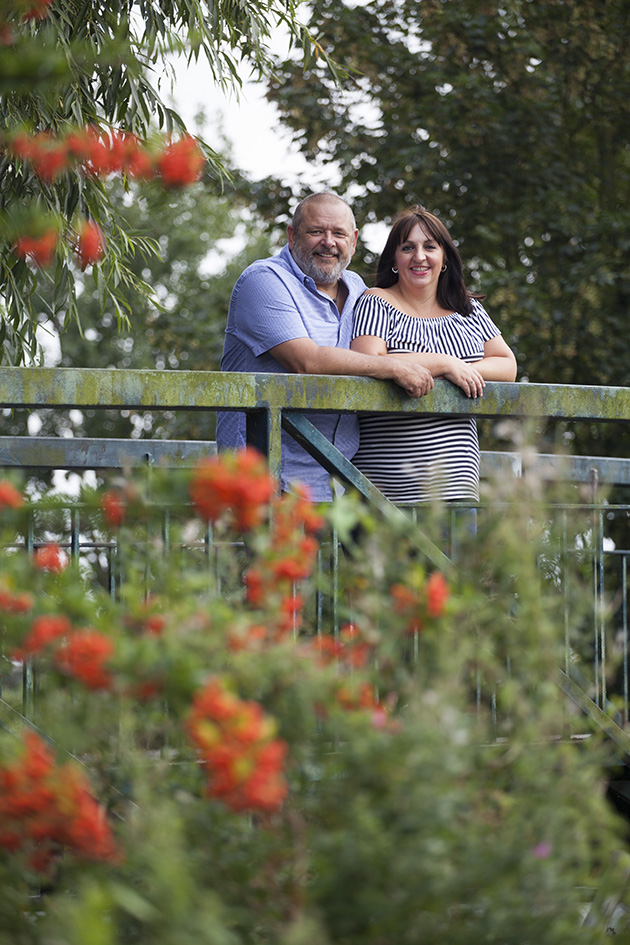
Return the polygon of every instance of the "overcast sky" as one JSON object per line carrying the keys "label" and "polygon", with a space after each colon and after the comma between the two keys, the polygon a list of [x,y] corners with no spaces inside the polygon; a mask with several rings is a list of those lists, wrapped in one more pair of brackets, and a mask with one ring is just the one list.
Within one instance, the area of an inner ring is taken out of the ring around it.
{"label": "overcast sky", "polygon": [[177,66],[177,76],[174,98],[178,110],[185,118],[190,128],[194,129],[194,118],[203,108],[207,119],[203,135],[212,146],[212,126],[217,116],[221,117],[224,133],[233,146],[234,163],[255,180],[279,173],[290,182],[302,185],[306,181],[310,187],[334,187],[337,181],[330,179],[331,169],[316,172],[291,142],[290,134],[280,127],[275,106],[265,101],[265,83],[245,82],[239,94],[224,95],[213,81],[208,67],[203,61],[189,66],[181,59]]}

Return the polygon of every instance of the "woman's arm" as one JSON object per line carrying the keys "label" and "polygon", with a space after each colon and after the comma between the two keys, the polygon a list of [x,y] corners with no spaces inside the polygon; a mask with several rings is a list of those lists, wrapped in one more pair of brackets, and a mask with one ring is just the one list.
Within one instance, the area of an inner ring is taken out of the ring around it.
{"label": "woman's arm", "polygon": [[484,344],[484,357],[478,361],[469,363],[450,355],[421,352],[398,353],[394,355],[388,355],[385,341],[379,337],[366,335],[355,338],[351,344],[351,349],[364,354],[380,355],[410,358],[428,369],[434,377],[442,377],[459,386],[468,397],[482,396],[485,380],[512,381],[516,378],[516,360],[511,350],[501,337],[497,336]]}
{"label": "woman's arm", "polygon": [[485,380],[513,382],[516,378],[517,370],[517,363],[514,354],[503,338],[499,335],[486,342],[484,346],[484,359],[473,363]]}

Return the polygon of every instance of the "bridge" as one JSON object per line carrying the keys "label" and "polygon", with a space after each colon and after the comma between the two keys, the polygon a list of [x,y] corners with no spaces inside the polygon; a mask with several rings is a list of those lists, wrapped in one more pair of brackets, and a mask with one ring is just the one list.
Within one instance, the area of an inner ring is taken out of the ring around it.
{"label": "bridge", "polygon": [[[417,510],[396,508],[306,420],[304,412],[363,412],[471,415],[481,420],[509,420],[523,426],[529,421],[616,423],[625,439],[630,421],[630,388],[488,382],[482,399],[470,400],[447,381],[438,381],[430,394],[419,400],[409,398],[393,384],[364,378],[206,372],[110,370],[0,367],[0,406],[4,408],[106,410],[195,411],[238,410],[247,412],[248,440],[267,457],[272,474],[279,475],[282,430],[296,438],[336,479],[357,492],[380,515],[396,519],[406,515],[420,551],[432,567],[453,568],[448,545],[440,547],[425,533]],[[629,542],[610,539],[608,525],[611,518],[625,521],[630,510],[623,491],[630,483],[630,458],[591,456],[560,456],[517,446],[511,449],[482,452],[482,478],[488,481],[536,474],[542,483],[541,514],[552,514],[567,525],[580,522],[583,539],[579,549],[568,536],[558,566],[559,582],[564,581],[565,563],[577,554],[587,563],[583,575],[591,597],[589,657],[577,659],[573,635],[570,586],[565,587],[565,658],[558,677],[568,696],[590,722],[607,731],[622,756],[630,761],[630,739],[626,731],[630,712],[628,597]],[[101,476],[108,471],[141,467],[190,466],[216,449],[210,441],[0,436],[0,466],[27,471],[39,469],[94,470]],[[73,555],[86,551],[78,517],[70,515],[66,534],[57,536]],[[547,485],[563,481],[579,489],[571,501],[558,502]],[[613,649],[620,653],[620,669],[611,692],[607,661]],[[32,703],[31,681],[27,672],[24,683],[24,707]],[[480,516],[500,501],[485,498],[480,505]],[[335,568],[338,554],[334,535],[331,559]],[[116,552],[110,545],[105,550],[112,562]],[[29,541],[38,542],[35,525]],[[607,495],[614,488],[615,502]]]}

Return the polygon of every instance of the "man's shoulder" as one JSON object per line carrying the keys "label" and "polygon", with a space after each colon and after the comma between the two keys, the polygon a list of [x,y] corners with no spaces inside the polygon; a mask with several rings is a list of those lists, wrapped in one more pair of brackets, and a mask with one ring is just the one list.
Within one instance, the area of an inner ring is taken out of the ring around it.
{"label": "man's shoulder", "polygon": [[284,249],[274,255],[256,260],[247,266],[240,276],[240,281],[254,275],[258,275],[266,273],[274,273],[278,275],[293,275],[293,271],[285,249]]}

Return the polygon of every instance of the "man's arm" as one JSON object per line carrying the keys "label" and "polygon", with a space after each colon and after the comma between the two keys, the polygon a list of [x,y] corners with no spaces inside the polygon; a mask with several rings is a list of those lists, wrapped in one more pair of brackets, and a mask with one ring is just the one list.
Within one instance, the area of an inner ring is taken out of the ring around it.
{"label": "man's arm", "polygon": [[328,346],[320,346],[308,338],[299,338],[294,340],[284,342],[270,349],[269,353],[290,373],[356,376],[364,376],[387,380],[392,380],[404,389],[412,397],[422,397],[433,388],[433,378],[430,371],[418,363],[394,356],[384,357],[359,353],[345,349]]}

